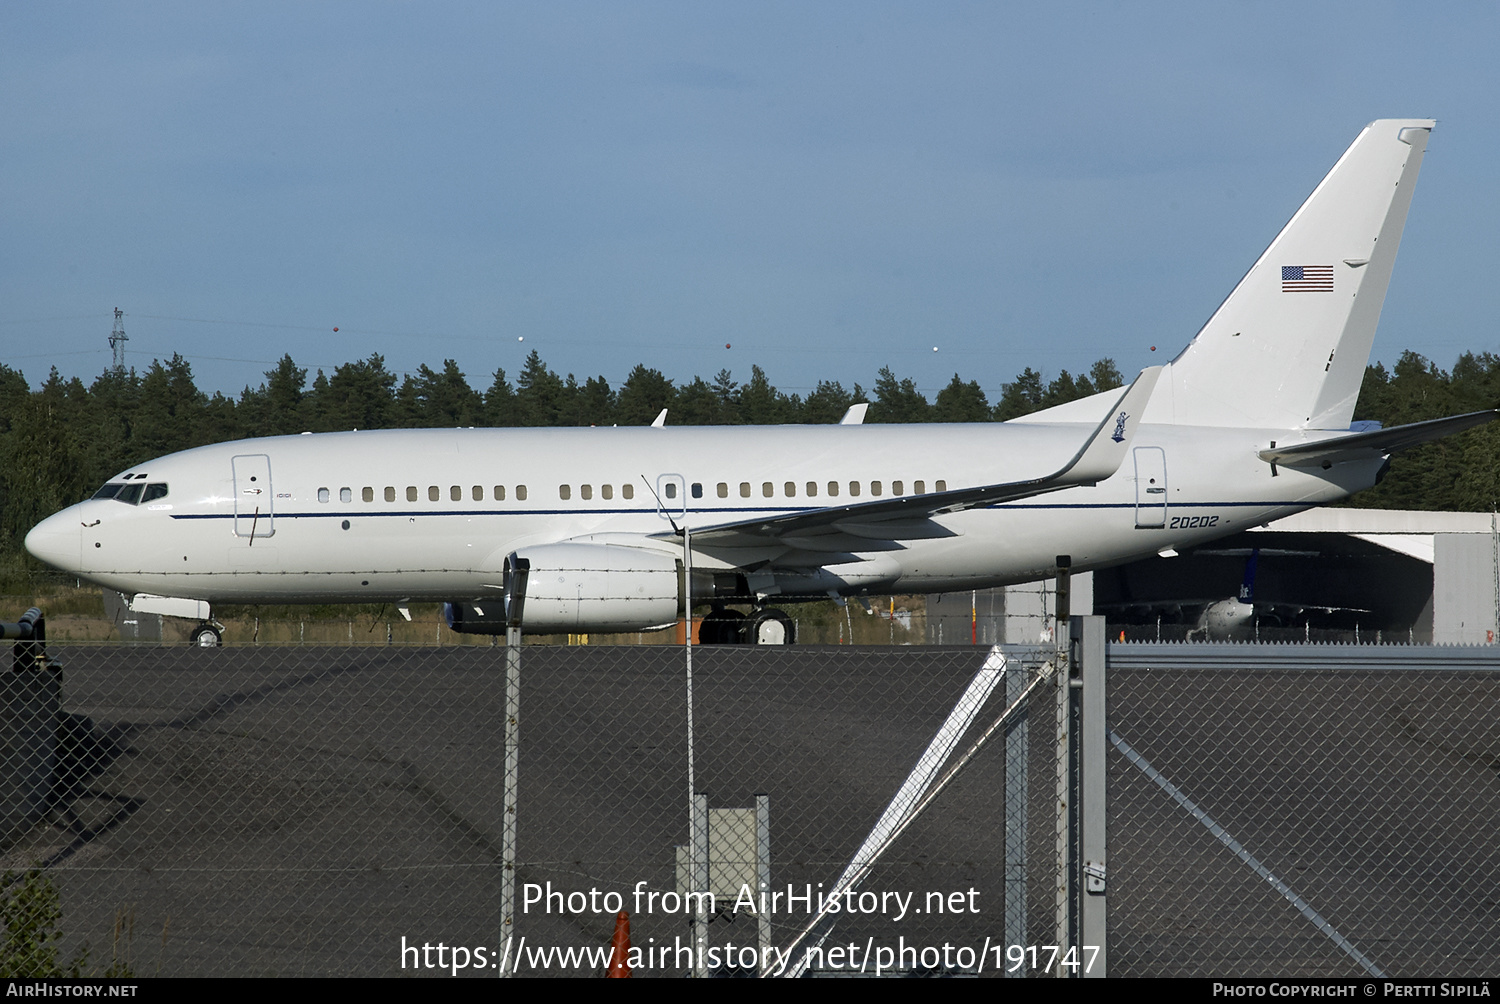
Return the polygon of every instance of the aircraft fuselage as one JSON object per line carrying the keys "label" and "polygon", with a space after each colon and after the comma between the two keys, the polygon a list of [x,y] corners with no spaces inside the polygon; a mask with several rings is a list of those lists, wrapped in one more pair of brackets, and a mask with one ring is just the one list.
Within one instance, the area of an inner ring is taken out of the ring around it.
{"label": "aircraft fuselage", "polygon": [[[691,530],[841,504],[1012,481],[1046,473],[1090,435],[1088,425],[998,424],[969,425],[420,430],[351,432],[244,440],[188,450],[139,465],[110,483],[166,485],[165,494],[135,502],[95,497],[41,522],[26,539],[33,555],[112,589],[222,602],[462,601],[496,596],[506,555],[526,546],[579,539],[682,554],[666,514]],[[872,541],[864,552],[842,545],[850,560],[829,559],[841,594],[941,592],[1034,580],[1052,574],[1058,554],[1071,555],[1075,570],[1105,566],[1200,542],[1343,497],[1374,483],[1380,461],[1340,463],[1326,470],[1274,469],[1255,454],[1287,431],[1141,425],[1119,470],[1105,481],[995,506],[934,516],[935,532],[899,541]],[[795,549],[773,543],[760,548],[694,548],[695,568],[794,570],[785,566]],[[827,594],[821,581],[816,588],[769,590],[781,598]]]}

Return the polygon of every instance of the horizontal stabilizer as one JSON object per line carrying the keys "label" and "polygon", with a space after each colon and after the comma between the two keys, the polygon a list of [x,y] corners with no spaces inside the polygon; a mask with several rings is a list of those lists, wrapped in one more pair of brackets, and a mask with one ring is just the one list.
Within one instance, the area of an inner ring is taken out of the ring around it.
{"label": "horizontal stabilizer", "polygon": [[1269,448],[1258,452],[1259,457],[1266,462],[1291,466],[1332,463],[1371,459],[1437,439],[1481,425],[1500,417],[1500,411],[1489,410],[1416,423],[1290,446]]}

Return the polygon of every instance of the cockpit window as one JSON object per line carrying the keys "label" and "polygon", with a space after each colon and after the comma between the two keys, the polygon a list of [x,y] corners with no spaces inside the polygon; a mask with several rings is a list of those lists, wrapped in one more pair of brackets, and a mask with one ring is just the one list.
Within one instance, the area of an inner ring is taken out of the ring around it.
{"label": "cockpit window", "polygon": [[126,504],[137,505],[166,497],[168,493],[168,484],[164,483],[145,484],[139,483],[122,484],[106,483],[91,497],[95,499],[112,499]]}

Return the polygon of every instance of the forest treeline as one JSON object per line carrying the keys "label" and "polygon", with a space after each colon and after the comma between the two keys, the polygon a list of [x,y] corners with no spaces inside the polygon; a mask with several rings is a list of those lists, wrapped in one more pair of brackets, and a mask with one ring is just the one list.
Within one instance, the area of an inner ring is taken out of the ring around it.
{"label": "forest treeline", "polygon": [[[884,367],[870,390],[822,380],[805,396],[778,391],[758,366],[742,384],[728,370],[680,384],[641,364],[615,389],[602,376],[580,380],[553,372],[533,351],[514,380],[498,369],[486,389],[474,388],[452,359],[398,379],[378,354],[312,377],[288,355],[236,398],[199,391],[186,360],[153,361],[144,371],[110,369],[86,386],[80,379],[63,380],[55,370],[36,390],[19,371],[0,365],[0,559],[16,559],[24,533],[43,517],[88,496],[108,478],[144,460],[196,446],[249,437],[317,431],[410,427],[648,425],[666,407],[671,425],[832,424],[855,402],[869,402],[868,422],[1000,422],[1123,384],[1113,360],[1103,359],[1078,376],[1065,371],[1049,381],[1029,367],[1004,386],[999,400],[991,404],[978,383],[955,377],[930,402],[910,378],[900,379]],[[1490,510],[1500,495],[1500,432],[1491,426],[1402,454],[1383,484],[1354,498],[1355,505],[1397,508]],[[1408,351],[1388,373],[1381,365],[1368,367],[1356,417],[1391,425],[1500,406],[1500,356],[1464,354],[1449,372]]]}

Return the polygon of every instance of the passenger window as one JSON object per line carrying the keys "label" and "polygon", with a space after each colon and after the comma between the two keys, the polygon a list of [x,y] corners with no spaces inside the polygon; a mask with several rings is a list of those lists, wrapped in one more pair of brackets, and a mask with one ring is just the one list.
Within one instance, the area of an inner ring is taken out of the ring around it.
{"label": "passenger window", "polygon": [[915,494],[925,494],[925,482],[921,480],[918,480],[914,482],[913,490]]}
{"label": "passenger window", "polygon": [[396,489],[392,486],[386,486],[384,490],[384,500],[388,503],[396,502]]}
{"label": "passenger window", "polygon": [[784,490],[786,497],[795,497],[796,493],[796,486],[795,482],[787,481],[784,486]]}
{"label": "passenger window", "polygon": [[569,500],[571,497],[571,485],[564,484],[559,486],[559,496],[561,500]]}
{"label": "passenger window", "polygon": [[346,503],[352,501],[352,489],[348,487],[342,487],[339,492],[340,501]]}
{"label": "passenger window", "polygon": [[321,487],[317,491],[317,498],[320,503],[325,503],[329,502],[331,497],[329,488]]}
{"label": "passenger window", "polygon": [[429,486],[428,494],[429,501],[436,502],[440,500],[441,494],[438,486]]}
{"label": "passenger window", "polygon": [[870,494],[873,496],[881,496],[882,492],[882,483],[879,481],[872,481],[870,487]]}
{"label": "passenger window", "polygon": [[481,485],[473,485],[471,491],[471,496],[473,501],[480,502],[484,501],[484,491]]}
{"label": "passenger window", "polygon": [[373,487],[367,486],[362,489],[362,501],[368,503],[374,501],[374,491]]}
{"label": "passenger window", "polygon": [[506,497],[506,488],[502,485],[495,485],[493,488],[493,497],[495,501],[503,501]]}
{"label": "passenger window", "polygon": [[703,487],[701,483],[693,483],[691,486],[691,498],[700,499],[703,497]]}
{"label": "passenger window", "polygon": [[808,497],[817,497],[817,483],[812,481],[806,482],[806,493]]}
{"label": "passenger window", "polygon": [[580,486],[580,495],[583,500],[592,500],[592,485],[585,484]]}
{"label": "passenger window", "polygon": [[740,496],[743,498],[747,498],[751,497],[751,485],[747,482],[742,482],[739,487]]}
{"label": "passenger window", "polygon": [[627,483],[621,488],[622,497],[627,500],[633,499],[634,494],[633,485]]}
{"label": "passenger window", "polygon": [[148,484],[142,497],[142,502],[147,503],[166,496],[168,492],[168,486],[164,483],[158,483],[156,484]]}
{"label": "passenger window", "polygon": [[764,482],[762,486],[762,493],[764,498],[771,498],[774,494],[774,485],[770,482]]}
{"label": "passenger window", "polygon": [[605,500],[611,500],[613,497],[613,485],[605,484],[600,487],[601,498]]}
{"label": "passenger window", "polygon": [[527,486],[523,485],[516,486],[516,497],[518,501],[525,501],[527,498]]}
{"label": "passenger window", "polygon": [[727,498],[729,493],[727,483],[721,482],[717,484],[717,494],[719,498]]}
{"label": "passenger window", "polygon": [[943,492],[947,491],[947,485],[945,480],[938,480],[935,484],[935,490],[938,492]]}
{"label": "passenger window", "polygon": [[412,502],[418,501],[418,490],[416,486],[408,486],[406,490],[406,495],[407,501]]}
{"label": "passenger window", "polygon": [[675,499],[677,496],[677,486],[675,482],[667,482],[665,486],[664,492],[666,499]]}
{"label": "passenger window", "polygon": [[457,502],[462,500],[462,491],[461,487],[457,485],[450,486],[450,501]]}
{"label": "passenger window", "polygon": [[856,497],[860,495],[860,483],[857,481],[853,481],[849,483],[849,494]]}
{"label": "passenger window", "polygon": [[839,493],[839,484],[835,481],[830,481],[827,485],[827,494],[831,497],[837,497]]}
{"label": "passenger window", "polygon": [[892,495],[899,495],[903,494],[903,482],[899,480],[892,482]]}

